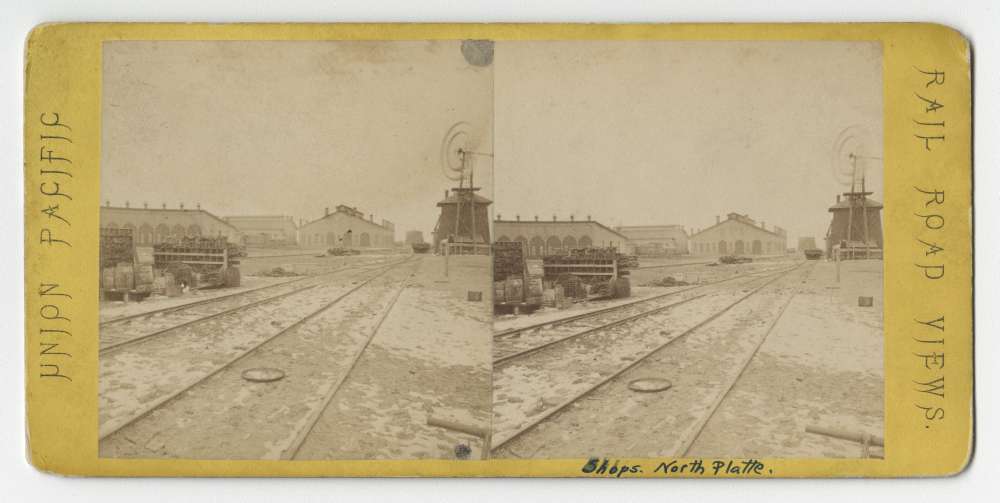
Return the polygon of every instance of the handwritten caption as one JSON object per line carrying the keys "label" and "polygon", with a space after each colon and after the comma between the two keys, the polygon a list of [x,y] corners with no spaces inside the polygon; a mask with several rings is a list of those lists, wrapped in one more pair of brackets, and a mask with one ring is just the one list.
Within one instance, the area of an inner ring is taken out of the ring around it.
{"label": "handwritten caption", "polygon": [[744,459],[740,460],[726,459],[707,460],[703,459],[662,461],[648,464],[631,464],[607,458],[591,458],[581,467],[581,472],[588,475],[615,478],[634,476],[650,473],[656,476],[670,477],[675,476],[745,476],[749,477],[773,475],[773,470],[757,459]]}

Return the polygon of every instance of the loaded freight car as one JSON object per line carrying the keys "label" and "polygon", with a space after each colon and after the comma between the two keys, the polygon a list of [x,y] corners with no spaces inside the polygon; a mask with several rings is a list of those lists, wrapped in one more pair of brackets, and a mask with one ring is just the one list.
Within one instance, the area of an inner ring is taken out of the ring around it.
{"label": "loaded freight car", "polygon": [[213,238],[201,237],[186,237],[155,245],[153,250],[154,264],[157,270],[171,273],[177,285],[193,288],[226,286],[231,287],[240,286],[240,273],[239,269],[240,259],[245,253],[238,245],[231,243],[224,237]]}
{"label": "loaded freight car", "polygon": [[527,259],[527,252],[525,242],[498,242],[493,244],[494,311],[496,314],[529,313],[539,308],[542,302],[543,272],[542,261],[535,259]]}
{"label": "loaded freight car", "polygon": [[547,255],[543,258],[545,281],[561,286],[567,297],[580,299],[608,297],[613,298],[625,298],[631,295],[629,277],[629,270],[638,266],[638,258],[618,253],[616,248],[591,248],[571,249],[567,253]]}

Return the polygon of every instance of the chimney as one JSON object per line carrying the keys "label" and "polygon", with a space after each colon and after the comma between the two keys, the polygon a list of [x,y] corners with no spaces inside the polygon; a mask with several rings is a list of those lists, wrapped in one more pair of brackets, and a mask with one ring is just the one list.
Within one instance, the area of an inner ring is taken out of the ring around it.
{"label": "chimney", "polygon": [[444,190],[444,198],[447,199],[448,195],[448,190],[446,190],[448,189]]}
{"label": "chimney", "polygon": [[162,208],[165,210],[167,207],[166,203],[164,203],[166,202],[162,203]]}
{"label": "chimney", "polygon": [[539,219],[538,215],[535,215],[534,218],[535,221],[537,222]]}
{"label": "chimney", "polygon": [[130,207],[130,203],[131,202],[127,201],[125,203],[125,208],[129,208]]}
{"label": "chimney", "polygon": [[592,220],[591,215],[588,214],[587,217],[587,221],[590,222]]}
{"label": "chimney", "polygon": [[201,210],[201,207],[200,202],[198,203],[196,203],[196,209]]}
{"label": "chimney", "polygon": [[374,223],[374,218],[373,214],[370,214],[369,216],[370,222]]}
{"label": "chimney", "polygon": [[520,219],[520,215],[518,214],[516,214],[516,221],[518,221],[519,223]]}
{"label": "chimney", "polygon": [[148,202],[143,201],[145,202],[143,202],[143,207],[144,209],[148,209]]}
{"label": "chimney", "polygon": [[325,207],[324,210],[324,216],[329,216],[330,212],[329,211],[329,207]]}
{"label": "chimney", "polygon": [[575,217],[572,213],[570,216],[570,220],[571,222],[575,221]]}
{"label": "chimney", "polygon": [[179,206],[179,207],[182,211],[184,208],[184,203],[180,203]]}
{"label": "chimney", "polygon": [[762,219],[761,224],[761,228],[765,230],[766,230],[766,226],[764,221]]}
{"label": "chimney", "polygon": [[105,207],[110,207],[110,201],[108,200],[106,200],[105,205]]}
{"label": "chimney", "polygon": [[719,215],[716,215],[716,224],[718,224],[722,221],[721,220]]}
{"label": "chimney", "polygon": [[841,198],[839,194],[838,194],[836,197],[836,201],[839,205]]}
{"label": "chimney", "polygon": [[499,221],[502,219],[502,215],[498,213],[496,216],[496,220]]}
{"label": "chimney", "polygon": [[557,218],[555,214],[553,214],[552,219],[553,222],[556,222],[557,220]]}

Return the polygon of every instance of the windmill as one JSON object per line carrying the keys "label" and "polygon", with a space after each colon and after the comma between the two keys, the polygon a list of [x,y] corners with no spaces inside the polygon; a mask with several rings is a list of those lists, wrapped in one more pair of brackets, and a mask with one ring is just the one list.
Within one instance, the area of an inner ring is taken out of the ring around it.
{"label": "windmill", "polygon": [[[440,148],[440,161],[442,172],[447,179],[453,182],[458,182],[458,186],[451,189],[455,197],[456,208],[452,235],[456,241],[464,241],[466,238],[475,245],[477,235],[476,228],[476,198],[475,193],[481,189],[474,184],[475,172],[475,161],[477,157],[492,157],[492,153],[478,151],[479,140],[472,127],[466,122],[457,122],[448,129],[442,140]],[[462,236],[463,228],[469,228],[469,236]],[[469,225],[462,225],[464,218],[469,218]],[[467,207],[468,215],[464,217],[463,208]]]}
{"label": "windmill", "polygon": [[[847,216],[845,241],[849,244],[860,240],[865,244],[866,252],[872,241],[869,228],[868,202],[867,197],[874,194],[866,190],[866,171],[869,164],[874,161],[881,161],[881,157],[869,155],[872,149],[869,143],[872,137],[870,133],[865,127],[856,125],[844,129],[838,136],[831,151],[831,168],[834,179],[842,186],[849,187],[849,191],[842,194],[847,197]],[[856,211],[860,211],[862,222],[861,236],[855,235],[854,223]]]}

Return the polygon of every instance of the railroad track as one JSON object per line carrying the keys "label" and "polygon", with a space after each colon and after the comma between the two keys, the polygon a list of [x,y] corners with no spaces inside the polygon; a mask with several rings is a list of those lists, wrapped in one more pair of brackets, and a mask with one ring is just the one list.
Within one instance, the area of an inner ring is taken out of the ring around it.
{"label": "railroad track", "polygon": [[[313,303],[306,314],[300,316],[292,323],[272,333],[254,340],[241,342],[233,348],[222,348],[215,354],[204,355],[199,353],[196,348],[188,348],[189,344],[181,344],[185,354],[200,358],[202,362],[208,362],[208,366],[202,366],[196,377],[186,382],[176,384],[176,379],[161,378],[159,382],[149,383],[140,376],[137,381],[148,386],[151,390],[133,390],[134,385],[128,384],[118,387],[129,390],[132,394],[156,394],[166,382],[173,386],[171,390],[160,394],[154,398],[144,397],[147,401],[126,416],[102,420],[98,438],[103,443],[126,428],[159,411],[230,368],[280,340],[294,334],[311,321],[348,299],[355,293],[396,268],[408,263],[416,264],[420,262],[414,256],[384,267],[356,281],[346,290],[331,293],[320,302]],[[159,363],[176,363],[184,367],[186,362],[175,362],[169,356]],[[115,365],[131,362],[134,358],[115,361]],[[387,309],[378,323],[379,327],[388,311]],[[392,306],[402,289],[393,297]],[[138,366],[143,364],[146,360],[139,360]],[[190,366],[198,366],[191,362]],[[374,336],[374,331],[368,341]]]}
{"label": "railroad track", "polygon": [[[547,402],[544,397],[537,400],[544,408],[525,415],[525,420],[509,430],[493,436],[492,452],[508,451],[512,442],[524,437],[542,424],[551,420],[575,404],[582,404],[582,399],[618,380],[626,373],[641,365],[652,356],[659,354],[676,342],[708,325],[738,305],[756,295],[768,286],[785,277],[802,266],[804,262],[792,268],[786,269],[765,277],[752,279],[749,283],[764,280],[759,284],[741,292],[733,298],[728,298],[693,325],[676,334],[669,334],[665,337],[645,345],[639,354],[631,355],[621,361],[631,362],[618,367],[610,365],[603,369],[599,368],[601,363],[612,358],[610,352],[589,350],[589,354],[578,354],[576,360],[559,359],[560,355],[555,355],[550,352],[531,351],[524,354],[529,358],[541,356],[538,365],[516,368],[519,372],[533,379],[544,379],[548,369],[580,368],[592,364],[595,368],[585,369],[598,376],[596,380],[588,382],[565,393],[558,393],[563,390],[555,389],[558,399]],[[745,369],[756,348],[743,365]],[[708,422],[706,417],[698,431]],[[776,318],[767,332],[778,322]],[[556,389],[557,383],[553,382],[551,388]],[[621,340],[629,341],[628,334]],[[621,323],[611,323],[615,327]],[[595,334],[600,330],[589,332]],[[730,383],[727,390],[732,388]]]}
{"label": "railroad track", "polygon": [[100,335],[99,354],[104,355],[143,341],[170,333],[182,328],[206,322],[217,318],[240,313],[261,305],[276,302],[287,297],[312,289],[322,284],[324,279],[345,271],[365,271],[385,267],[385,264],[367,264],[358,267],[346,266],[329,272],[235,293],[110,320],[100,324]]}
{"label": "railroad track", "polygon": [[608,307],[558,319],[534,324],[527,326],[508,329],[494,334],[494,339],[500,339],[516,337],[529,332],[536,332],[543,329],[550,329],[561,325],[565,325],[603,316],[610,313],[619,312],[644,305],[655,304],[663,300],[688,292],[745,278],[769,274],[774,272],[788,270],[787,268],[773,268],[769,269],[742,274],[716,281],[692,286]]}

